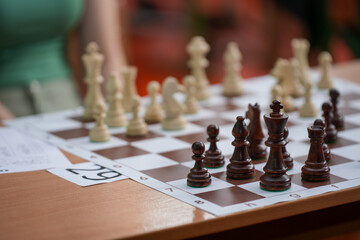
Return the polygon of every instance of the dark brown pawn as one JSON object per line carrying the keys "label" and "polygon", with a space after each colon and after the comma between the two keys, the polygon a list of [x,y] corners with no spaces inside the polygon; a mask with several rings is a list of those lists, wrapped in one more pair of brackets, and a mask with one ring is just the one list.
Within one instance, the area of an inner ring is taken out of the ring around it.
{"label": "dark brown pawn", "polygon": [[249,134],[245,121],[244,122],[245,118],[241,116],[237,116],[237,121],[234,126],[232,130],[232,134],[236,139],[231,143],[235,148],[232,156],[230,159],[230,164],[227,165],[227,172],[226,170],[227,177],[234,179],[245,179],[254,177],[255,173],[255,169],[250,157],[248,153],[248,149],[249,143],[246,139]]}
{"label": "dark brown pawn", "polygon": [[222,167],[225,164],[224,157],[222,154],[221,150],[218,149],[216,144],[219,140],[219,128],[217,125],[211,124],[207,127],[207,133],[209,137],[207,139],[210,144],[209,149],[205,152],[205,156],[204,163],[205,167],[214,168]]}
{"label": "dark brown pawn", "polygon": [[332,104],[329,102],[324,102],[322,106],[323,115],[322,115],[324,118],[326,126],[325,131],[326,135],[324,139],[325,143],[332,143],[336,141],[337,139],[337,131],[335,127],[332,123]]}
{"label": "dark brown pawn", "polygon": [[246,113],[246,118],[250,119],[250,122],[248,127],[249,129],[249,135],[247,139],[248,140],[250,144],[248,148],[248,152],[251,159],[253,160],[265,158],[267,150],[265,145],[263,143],[264,136],[260,120],[260,116],[261,112],[260,107],[257,103],[254,105],[249,104],[248,106],[248,110]]}
{"label": "dark brown pawn", "polygon": [[284,139],[286,142],[285,144],[282,148],[283,160],[288,169],[288,170],[293,168],[293,159],[290,154],[287,150],[286,148],[286,144],[288,143],[287,137],[288,137],[289,132],[287,127],[285,127],[284,132]]}
{"label": "dark brown pawn", "polygon": [[192,157],[193,160],[195,160],[195,164],[193,168],[191,169],[189,174],[187,176],[187,184],[192,187],[205,187],[211,184],[211,176],[208,172],[206,168],[205,169],[203,163],[205,147],[203,143],[201,142],[194,142],[192,146],[192,151],[194,154]]}
{"label": "dark brown pawn", "polygon": [[264,168],[265,173],[260,177],[260,187],[265,190],[274,191],[281,191],[289,189],[291,186],[291,178],[286,174],[287,168],[283,160],[282,148],[286,143],[284,136],[284,130],[286,123],[288,119],[288,115],[281,113],[280,111],[283,107],[279,100],[274,100],[270,106],[272,113],[264,115],[264,119],[267,126],[268,130],[269,137],[265,143],[270,149],[268,160]]}
{"label": "dark brown pawn", "polygon": [[301,175],[303,180],[316,182],[330,180],[330,170],[324,157],[323,148],[324,130],[325,129],[321,126],[314,125],[308,128],[308,135],[310,139],[310,147],[308,157],[305,164],[302,168],[302,173]]}
{"label": "dark brown pawn", "polygon": [[333,116],[332,119],[332,123],[335,125],[336,129],[343,129],[344,127],[344,117],[339,114],[337,106],[339,101],[340,94],[338,90],[334,89],[331,89],[329,92],[330,97],[333,108],[332,111]]}
{"label": "dark brown pawn", "polygon": [[[323,143],[323,147],[324,157],[327,162],[329,162],[331,159],[331,152],[328,146],[324,141]],[[316,126],[322,127],[325,131],[326,126],[325,122],[321,119],[317,119],[315,120],[313,125]],[[324,130],[324,138],[326,134]]]}

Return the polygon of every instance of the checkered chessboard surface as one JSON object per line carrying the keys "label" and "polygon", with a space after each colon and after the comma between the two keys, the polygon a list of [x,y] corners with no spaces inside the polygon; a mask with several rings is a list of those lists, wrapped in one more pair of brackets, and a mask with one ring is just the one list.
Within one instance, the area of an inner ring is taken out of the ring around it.
{"label": "checkered chessboard surface", "polygon": [[[281,192],[271,192],[260,189],[259,180],[267,159],[254,161],[256,172],[255,178],[244,180],[235,180],[226,178],[226,167],[234,149],[231,144],[233,137],[231,132],[237,116],[244,116],[249,103],[254,104],[259,103],[262,109],[262,115],[267,112],[270,100],[270,90],[275,81],[271,76],[258,77],[244,81],[245,95],[237,98],[226,98],[221,95],[221,86],[217,85],[211,87],[212,98],[204,102],[200,102],[201,108],[197,114],[186,115],[188,123],[185,129],[178,131],[163,131],[160,124],[153,124],[148,126],[149,132],[147,136],[139,138],[130,138],[125,135],[126,128],[110,128],[112,136],[110,141],[101,143],[90,142],[88,137],[89,131],[93,126],[94,122],[84,122],[81,118],[81,109],[38,115],[16,119],[7,124],[11,126],[54,144],[67,151],[91,161],[117,171],[141,183],[216,215],[221,215],[282,202],[294,200],[360,185],[360,86],[340,79],[334,79],[336,88],[340,91],[341,95],[339,110],[345,117],[345,129],[338,133],[338,142],[329,145],[333,157],[329,164],[331,171],[330,180],[325,182],[305,182],[301,180],[301,168],[306,160],[309,149],[309,140],[307,134],[307,127],[311,125],[316,118],[300,118],[297,112],[289,113],[289,119],[287,124],[289,131],[287,150],[294,159],[294,166],[288,173],[292,179],[292,185],[289,190]],[[226,157],[226,163],[224,167],[209,170],[212,176],[212,182],[210,186],[203,188],[194,188],[187,186],[186,181],[187,174],[194,165],[192,158],[191,145],[194,141],[203,141],[208,148],[206,127],[210,124],[218,124],[220,128],[220,139],[218,147]],[[321,115],[320,108],[323,102],[329,100],[328,91],[314,90],[313,101],[318,107]],[[149,100],[142,99],[142,114]],[[295,104],[300,107],[304,99],[296,99]],[[317,80],[317,73],[312,73],[313,79]],[[267,131],[264,124],[264,132],[267,138]]]}

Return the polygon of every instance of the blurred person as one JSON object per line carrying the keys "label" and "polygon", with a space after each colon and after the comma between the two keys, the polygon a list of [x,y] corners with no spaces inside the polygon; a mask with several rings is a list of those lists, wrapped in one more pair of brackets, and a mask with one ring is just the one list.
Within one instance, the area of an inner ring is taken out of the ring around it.
{"label": "blurred person", "polygon": [[125,63],[121,41],[119,10],[120,0],[89,0],[85,1],[79,0],[34,0],[30,1],[24,0],[0,0],[0,120],[7,119],[17,116],[21,116],[76,107],[80,104],[79,95],[75,86],[73,75],[66,57],[66,44],[67,36],[74,28],[79,27],[80,38],[78,43],[82,53],[87,42],[94,41],[98,43],[101,51],[106,57],[104,62],[103,71],[105,79],[111,71],[119,70]]}

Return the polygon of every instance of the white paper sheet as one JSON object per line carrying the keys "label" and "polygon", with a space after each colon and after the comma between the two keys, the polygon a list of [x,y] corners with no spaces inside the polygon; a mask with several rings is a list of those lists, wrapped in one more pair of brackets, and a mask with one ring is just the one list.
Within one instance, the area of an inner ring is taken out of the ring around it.
{"label": "white paper sheet", "polygon": [[62,168],[48,169],[48,171],[64,179],[84,187],[93,185],[98,184],[112,182],[124,179],[128,178],[127,177],[115,171],[93,163],[91,162],[87,162],[83,163],[75,164],[71,166],[66,168]]}
{"label": "white paper sheet", "polygon": [[49,144],[23,134],[13,129],[5,128],[0,128],[0,174],[4,173],[8,173],[38,170],[59,167],[65,167],[71,165],[70,161],[66,158],[58,148]]}

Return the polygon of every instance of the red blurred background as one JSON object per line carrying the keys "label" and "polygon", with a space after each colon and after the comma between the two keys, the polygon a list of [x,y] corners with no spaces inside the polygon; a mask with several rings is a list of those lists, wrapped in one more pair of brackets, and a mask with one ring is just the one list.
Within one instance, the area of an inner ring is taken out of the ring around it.
{"label": "red blurred background", "polygon": [[[242,75],[246,78],[259,75],[267,74],[278,57],[288,58],[292,56],[290,42],[292,38],[301,37],[309,39],[311,46],[309,57],[311,66],[317,65],[317,56],[320,51],[327,50],[333,55],[334,62],[346,61],[360,56],[359,1],[353,0],[301,0],[254,0],[250,1],[222,0],[196,0],[174,1],[152,0],[129,0],[123,2],[120,12],[125,52],[129,64],[137,66],[139,70],[137,81],[138,90],[141,95],[146,95],[146,84],[152,80],[163,81],[166,76],[174,76],[180,79],[189,72],[187,65],[188,57],[184,49],[192,36],[199,35],[204,36],[212,48],[208,56],[210,63],[207,72],[210,82],[220,82],[223,75],[223,65],[222,56],[227,43],[231,41],[237,42],[243,56],[243,66]],[[75,75],[78,81],[82,82],[81,62],[72,61],[75,68]]]}

